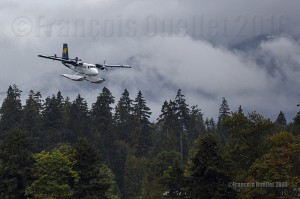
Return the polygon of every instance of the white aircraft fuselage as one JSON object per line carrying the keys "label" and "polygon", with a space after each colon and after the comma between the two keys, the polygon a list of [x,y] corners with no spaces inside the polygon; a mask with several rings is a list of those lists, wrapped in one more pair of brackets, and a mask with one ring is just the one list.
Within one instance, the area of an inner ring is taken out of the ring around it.
{"label": "white aircraft fuselage", "polygon": [[98,70],[94,64],[85,63],[81,63],[77,65],[79,66],[74,66],[74,65],[62,62],[63,64],[77,73],[84,75],[95,76],[97,76],[99,74]]}
{"label": "white aircraft fuselage", "polygon": [[61,74],[62,76],[75,81],[79,81],[86,80],[93,83],[101,83],[106,80],[102,79],[104,78],[95,77],[99,74],[98,69],[103,70],[109,68],[131,68],[131,66],[125,65],[108,65],[104,63],[105,64],[91,64],[82,62],[77,56],[75,59],[69,59],[68,52],[68,48],[67,44],[63,44],[63,48],[62,57],[57,57],[56,54],[53,56],[38,55],[38,57],[59,61],[61,61],[62,64],[75,72],[75,74]]}

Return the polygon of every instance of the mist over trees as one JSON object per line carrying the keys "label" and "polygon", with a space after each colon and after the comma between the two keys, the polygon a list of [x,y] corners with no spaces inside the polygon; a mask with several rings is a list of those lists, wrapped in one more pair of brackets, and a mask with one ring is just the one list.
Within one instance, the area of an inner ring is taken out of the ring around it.
{"label": "mist over trees", "polygon": [[[139,198],[143,199],[162,198],[295,198],[299,196],[300,178],[300,110],[291,123],[287,123],[284,113],[280,111],[276,121],[272,121],[256,112],[244,113],[241,106],[234,111],[224,96],[220,102],[218,119],[205,118],[200,105],[189,105],[183,91],[179,89],[174,95],[174,99],[166,99],[162,105],[160,114],[156,122],[150,122],[151,110],[141,90],[133,96],[125,89],[120,98],[116,100],[108,88],[104,88],[90,108],[83,96],[79,95],[72,101],[60,91],[44,99],[39,91],[30,91],[24,105],[20,99],[22,92],[15,84],[8,88],[6,96],[2,103],[0,110],[0,198],[121,198],[128,199]],[[238,183],[274,183],[274,187],[241,187]]]}

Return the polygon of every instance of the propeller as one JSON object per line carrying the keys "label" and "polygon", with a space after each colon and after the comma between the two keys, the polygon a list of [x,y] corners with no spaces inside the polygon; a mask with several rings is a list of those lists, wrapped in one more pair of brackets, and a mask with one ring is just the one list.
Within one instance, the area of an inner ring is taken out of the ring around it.
{"label": "propeller", "polygon": [[103,64],[95,64],[97,68],[99,68],[101,70],[108,70],[106,67],[106,61],[104,60]]}

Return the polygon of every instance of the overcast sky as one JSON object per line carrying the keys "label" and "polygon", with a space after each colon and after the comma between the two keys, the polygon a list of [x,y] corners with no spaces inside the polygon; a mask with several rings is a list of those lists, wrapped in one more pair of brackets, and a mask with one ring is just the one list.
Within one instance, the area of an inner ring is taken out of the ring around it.
{"label": "overcast sky", "polygon": [[[0,78],[0,103],[5,96],[8,86],[15,84],[23,91],[22,98],[25,99],[30,89],[41,92],[44,98],[60,91],[73,100],[79,92],[91,106],[104,86],[110,89],[117,101],[125,88],[129,90],[132,100],[140,89],[153,112],[152,121],[157,118],[164,100],[174,99],[178,88],[182,89],[189,105],[198,105],[206,117],[217,118],[219,105],[223,96],[227,99],[231,110],[235,112],[240,104],[245,112],[256,111],[274,120],[280,111],[284,112],[290,122],[297,112],[297,105],[300,101],[300,21],[300,0],[250,0],[243,1],[237,0],[218,1],[204,0],[153,0],[149,1],[143,0],[66,0],[62,1],[54,0],[45,2],[36,0],[26,1],[0,0],[0,21],[1,25],[0,38],[1,69]],[[52,55],[61,53],[63,43],[68,43],[70,57],[77,56],[88,63],[102,63],[105,59],[108,64],[130,63],[134,69],[118,69],[101,72],[99,76],[107,80],[101,84],[91,84],[87,82],[74,82],[59,75],[63,73],[73,73],[60,63],[38,58],[38,54]]]}

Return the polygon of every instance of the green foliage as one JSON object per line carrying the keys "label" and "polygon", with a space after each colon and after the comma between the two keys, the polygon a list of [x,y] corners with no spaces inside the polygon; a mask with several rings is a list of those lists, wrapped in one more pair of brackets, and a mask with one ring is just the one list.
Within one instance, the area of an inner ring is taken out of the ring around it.
{"label": "green foliage", "polygon": [[153,161],[150,166],[147,179],[144,183],[142,189],[142,193],[141,198],[145,199],[169,197],[176,198],[178,195],[178,193],[183,193],[182,189],[184,181],[183,172],[183,168],[184,166],[180,154],[174,151],[164,151],[158,155]]}
{"label": "green foliage", "polygon": [[219,109],[219,122],[220,122],[225,118],[230,115],[230,109],[227,101],[225,97],[222,97],[222,102]]}
{"label": "green foliage", "polygon": [[295,137],[293,134],[285,131],[281,131],[274,134],[268,138],[269,145],[273,148],[278,147],[286,147],[291,143],[294,141]]}
{"label": "green foliage", "polygon": [[78,138],[87,134],[89,134],[90,130],[90,120],[89,113],[86,101],[79,95],[77,97],[70,106],[68,112],[68,118],[67,127],[69,131],[69,133],[66,138],[69,142],[74,143],[76,142]]}
{"label": "green foliage", "polygon": [[139,156],[148,156],[150,149],[150,148],[153,144],[153,142],[150,125],[149,119],[151,114],[150,109],[146,104],[146,101],[142,95],[141,91],[139,91],[135,100],[134,99],[133,111],[134,123],[135,127],[134,127],[133,131],[136,136],[134,139],[134,141],[136,149],[136,155]]}
{"label": "green foliage", "polygon": [[279,125],[286,126],[287,124],[287,122],[284,114],[281,110],[276,120],[276,123],[281,124]]}
{"label": "green foliage", "polygon": [[105,165],[100,163],[99,153],[93,144],[89,143],[86,139],[79,139],[79,140],[75,148],[76,150],[75,154],[75,158],[77,161],[74,166],[75,170],[79,175],[79,181],[75,185],[75,191],[74,198],[82,199],[83,198],[113,198],[116,191],[116,185],[114,180],[114,176],[110,169]]}
{"label": "green foliage", "polygon": [[29,95],[25,105],[23,108],[23,112],[21,122],[21,128],[31,135],[33,139],[33,147],[34,151],[38,151],[41,146],[41,137],[40,132],[42,128],[42,117],[41,113],[42,109],[42,101],[40,92],[35,92],[31,90],[29,93]]}
{"label": "green foliage", "polygon": [[120,99],[117,104],[117,105],[115,109],[114,122],[115,122],[116,130],[118,133],[118,139],[123,140],[128,142],[132,142],[133,138],[134,135],[132,135],[133,129],[133,115],[132,117],[133,106],[132,104],[133,100],[131,100],[129,96],[129,92],[125,89]]}
{"label": "green foliage", "polygon": [[142,185],[146,178],[146,176],[148,169],[149,160],[143,157],[137,157],[132,155],[128,155],[126,159],[125,168],[124,185],[124,189],[125,195],[123,196],[127,199],[137,198],[139,197],[141,193],[141,189]]}
{"label": "green foliage", "polygon": [[[299,158],[300,150],[299,137],[292,136],[291,134],[284,132],[279,132],[271,137],[270,140],[272,144],[272,149],[254,162],[251,166],[249,170],[249,175],[246,180],[250,182],[267,182],[274,183],[275,188],[246,189],[242,191],[240,195],[245,197],[254,198],[252,197],[261,198],[295,198],[297,195],[290,193],[289,188],[295,188],[299,187],[300,183],[300,156]],[[276,188],[276,182],[287,182],[288,186],[287,188],[285,184],[282,188]],[[282,143],[278,143],[279,139],[280,138],[284,139]]]}
{"label": "green foliage", "polygon": [[73,198],[73,193],[72,188],[69,184],[76,184],[79,180],[79,176],[77,172],[73,170],[74,162],[69,161],[69,156],[64,149],[63,153],[58,149],[56,149],[51,152],[47,152],[43,151],[39,153],[34,155],[35,162],[34,167],[34,172],[33,174],[35,178],[31,185],[26,189],[26,195],[30,197],[39,199],[48,198]]}
{"label": "green foliage", "polygon": [[13,129],[19,127],[22,115],[22,107],[20,98],[21,94],[22,91],[18,89],[16,85],[9,86],[9,87],[7,91],[7,95],[3,102],[1,107],[0,110],[0,136],[4,137],[4,134]]}
{"label": "green foliage", "polygon": [[24,198],[25,187],[29,184],[32,178],[32,169],[33,161],[32,154],[30,150],[31,145],[31,141],[30,137],[19,129],[9,132],[7,138],[2,141],[0,148],[0,159],[1,163],[0,172],[0,198]]}
{"label": "green foliage", "polygon": [[[203,114],[198,106],[189,106],[185,97],[179,88],[174,100],[164,101],[157,123],[150,123],[151,112],[140,90],[134,101],[130,99],[129,92],[125,89],[115,108],[115,112],[113,116],[114,97],[105,86],[90,110],[85,99],[79,95],[72,103],[68,97],[64,98],[60,92],[43,100],[39,92],[30,91],[23,108],[21,102],[21,91],[14,85],[8,88],[7,94],[0,109],[0,198],[117,198],[121,197],[126,199],[140,198],[232,198],[237,195],[226,183],[231,182],[268,182],[277,181],[288,182],[288,188],[275,189],[267,188],[238,189],[237,198],[297,198],[292,189],[300,186],[300,147],[299,143],[300,115],[299,111],[293,122],[288,125],[284,115],[281,111],[274,123],[255,112],[245,116],[241,107],[235,113],[231,113],[226,99],[222,98],[217,125],[213,118],[203,118]],[[115,181],[116,175],[118,186]]]}
{"label": "green foliage", "polygon": [[109,90],[105,86],[102,91],[97,98],[97,101],[92,105],[91,116],[96,132],[95,140],[101,147],[101,151],[106,162],[110,164],[111,164],[110,159],[109,157],[113,155],[114,152],[112,147],[114,142],[116,138],[115,134],[113,130],[113,123],[112,112],[111,104],[114,103],[114,98]]}
{"label": "green foliage", "polygon": [[268,147],[266,143],[266,138],[273,128],[272,121],[265,119],[260,115],[256,113],[252,113],[247,117],[243,114],[237,112],[231,116],[226,118],[221,124],[227,129],[229,136],[227,144],[227,150],[232,159],[237,170],[242,171],[248,169],[250,165],[266,151]]}
{"label": "green foliage", "polygon": [[224,157],[221,153],[220,146],[215,136],[211,134],[207,134],[195,141],[189,162],[189,174],[187,190],[187,194],[192,198],[234,198],[234,191],[228,187],[228,183],[231,181],[230,174],[228,171],[228,168],[230,164],[230,161],[224,158]]}

